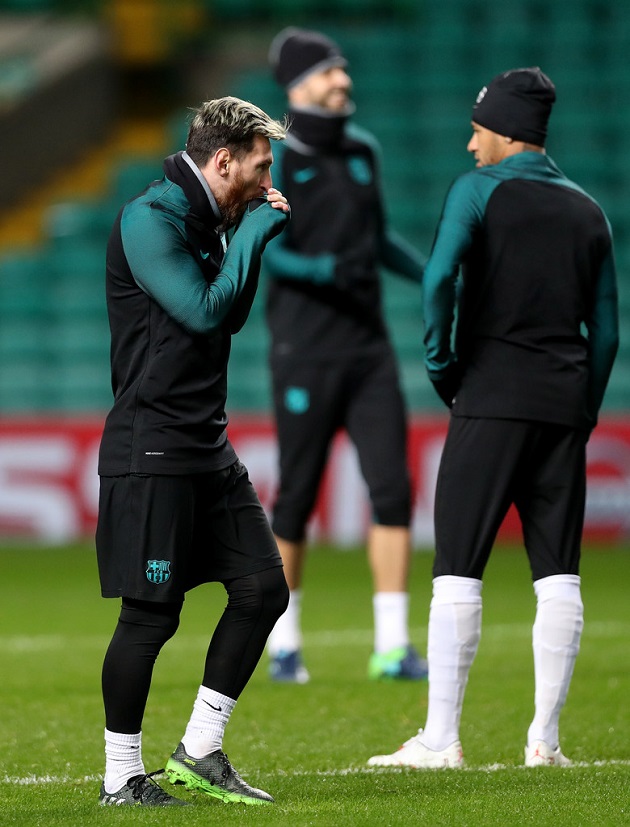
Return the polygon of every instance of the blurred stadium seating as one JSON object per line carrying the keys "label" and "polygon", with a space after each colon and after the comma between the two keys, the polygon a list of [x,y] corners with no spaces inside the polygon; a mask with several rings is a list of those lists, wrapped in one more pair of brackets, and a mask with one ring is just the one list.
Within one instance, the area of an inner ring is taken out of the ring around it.
{"label": "blurred stadium seating", "polygon": [[[279,27],[290,24],[321,28],[340,42],[348,56],[355,85],[356,122],[377,134],[383,149],[383,180],[392,226],[428,253],[445,193],[454,176],[472,167],[465,151],[472,103],[480,87],[498,72],[521,65],[540,65],[555,81],[559,92],[547,149],[563,170],[596,197],[609,214],[616,240],[622,311],[622,348],[604,408],[610,412],[630,409],[630,344],[625,333],[630,324],[630,160],[628,149],[630,81],[630,4],[625,0],[440,0],[310,0],[190,0],[185,4],[189,21],[205,21],[204,37],[221,53],[221,32],[228,28],[232,44],[242,32],[258,46],[243,66],[230,54],[230,76],[221,75],[223,92],[251,99],[277,117],[284,112],[284,98],[270,78],[264,55],[271,37]],[[104,410],[109,406],[108,339],[103,294],[104,242],[119,205],[160,173],[160,159],[154,147],[143,156],[113,156],[101,192],[50,202],[40,215],[40,244],[32,249],[0,248],[0,413],[32,411]],[[415,412],[440,409],[422,369],[420,290],[390,275],[384,279],[385,303],[410,408]],[[231,412],[270,409],[262,287],[246,329],[234,340],[229,405]],[[0,0],[0,12],[70,14],[81,5],[70,0]],[[181,100],[181,105],[155,123],[165,137],[165,152],[181,149],[185,138],[186,107],[199,101]],[[109,19],[124,3],[92,0],[82,6],[97,18]],[[166,0],[129,0],[125,20],[135,23],[129,8],[163,10]],[[181,35],[175,48],[186,49]],[[0,89],[3,67],[0,49]]]}

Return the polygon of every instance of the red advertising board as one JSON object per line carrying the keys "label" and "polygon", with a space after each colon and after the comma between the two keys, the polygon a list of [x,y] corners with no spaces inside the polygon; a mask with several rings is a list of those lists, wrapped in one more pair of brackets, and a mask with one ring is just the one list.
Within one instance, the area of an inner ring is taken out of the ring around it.
{"label": "red advertising board", "polygon": [[[93,535],[98,507],[97,459],[102,419],[80,418],[28,419],[0,419],[0,539],[25,539],[46,543],[63,543]],[[630,538],[630,418],[604,418],[588,444],[588,490],[584,539],[622,542]],[[369,506],[353,447],[341,434],[335,443],[310,528],[311,537],[347,546],[362,542],[369,519]],[[417,417],[410,422],[409,461],[414,483],[413,535],[415,546],[431,548],[433,539],[432,516],[435,482],[447,424],[446,417],[424,418]],[[269,511],[275,494],[277,479],[277,453],[273,424],[267,416],[257,417],[233,417],[229,427],[230,438],[247,468],[264,506]],[[521,541],[517,514],[510,512],[502,529],[501,539]]]}

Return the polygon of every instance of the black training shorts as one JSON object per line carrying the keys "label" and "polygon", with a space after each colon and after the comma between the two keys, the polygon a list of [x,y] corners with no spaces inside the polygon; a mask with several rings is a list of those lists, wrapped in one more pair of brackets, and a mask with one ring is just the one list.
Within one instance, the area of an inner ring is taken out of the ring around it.
{"label": "black training shorts", "polygon": [[411,510],[411,488],[407,460],[407,429],[406,412],[393,353],[388,351],[330,362],[287,359],[273,363],[274,400],[280,463],[280,485],[273,515],[273,529],[278,536],[291,542],[304,539],[306,525],[313,509],[334,436],[339,429],[345,430],[356,449],[362,475],[367,485],[375,523],[389,526],[409,526]]}
{"label": "black training shorts", "polygon": [[223,582],[282,564],[268,521],[243,464],[239,460],[230,467],[209,473],[188,475],[130,475],[101,478],[99,510],[96,543],[101,588],[103,597],[124,597],[161,602],[177,602],[183,599],[185,592],[204,582],[218,581]]}
{"label": "black training shorts", "polygon": [[586,481],[586,433],[567,426],[529,421],[452,417],[443,452],[437,481],[435,507],[436,554],[433,576],[450,575],[481,579],[499,529],[510,505],[515,504],[522,523],[524,542],[529,559],[533,580],[560,574],[578,574],[584,516]]}

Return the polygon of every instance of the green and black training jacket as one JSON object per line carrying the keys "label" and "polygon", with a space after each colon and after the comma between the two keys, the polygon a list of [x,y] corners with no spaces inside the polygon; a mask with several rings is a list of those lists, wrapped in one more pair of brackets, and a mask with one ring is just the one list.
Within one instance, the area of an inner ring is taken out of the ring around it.
{"label": "green and black training jacket", "polygon": [[165,176],[122,207],[108,242],[106,269],[106,295],[111,334],[111,362],[114,403],[106,421],[100,449],[99,474],[108,476],[135,473],[162,474],[190,474],[222,469],[237,460],[226,434],[227,368],[232,336],[246,321],[257,289],[261,256],[267,241],[282,230],[289,216],[265,202],[251,202],[225,252],[223,234],[218,231],[221,217],[212,193],[180,152],[164,161]]}
{"label": "green and black training jacket", "polygon": [[618,346],[617,289],[611,229],[602,208],[578,186],[566,178],[547,154],[527,151],[458,177],[447,195],[424,280],[423,304],[427,371],[437,381],[456,364],[462,380],[451,412],[456,416],[534,420],[590,430],[595,426]]}
{"label": "green and black training jacket", "polygon": [[329,113],[291,110],[292,123],[287,140],[274,149],[273,182],[288,199],[292,209],[292,220],[286,231],[268,246],[264,259],[264,269],[268,275],[267,316],[272,338],[272,361],[287,358],[301,361],[353,359],[356,355],[389,350],[390,346],[382,310],[379,268],[383,267],[420,284],[426,259],[388,225],[381,191],[380,146],[371,134],[340,117]]}

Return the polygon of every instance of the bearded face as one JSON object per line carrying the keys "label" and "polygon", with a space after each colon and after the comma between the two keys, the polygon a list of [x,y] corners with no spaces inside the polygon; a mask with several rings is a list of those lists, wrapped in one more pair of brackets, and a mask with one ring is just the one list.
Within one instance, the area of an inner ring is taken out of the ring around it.
{"label": "bearded face", "polygon": [[228,191],[220,198],[216,198],[222,217],[222,221],[219,229],[224,232],[238,224],[250,200],[260,193],[250,197],[249,190],[244,181],[240,170],[236,170],[230,183]]}
{"label": "bearded face", "polygon": [[225,180],[225,186],[223,192],[215,197],[223,218],[220,229],[224,231],[234,226],[239,222],[245,211],[248,203],[254,199],[265,196],[267,191],[272,185],[270,170],[273,160],[269,139],[256,135],[251,151],[239,156],[232,156],[229,162],[229,176]]}

